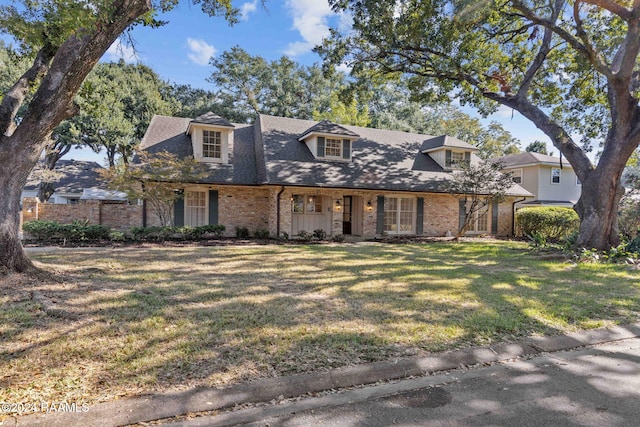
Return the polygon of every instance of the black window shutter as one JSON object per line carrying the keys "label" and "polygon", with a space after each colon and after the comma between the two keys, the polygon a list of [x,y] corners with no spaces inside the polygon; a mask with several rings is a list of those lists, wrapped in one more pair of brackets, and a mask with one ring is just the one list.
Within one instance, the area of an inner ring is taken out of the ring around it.
{"label": "black window shutter", "polygon": [[459,199],[459,230],[461,230],[464,224],[466,217],[466,200],[464,199]]}
{"label": "black window shutter", "polygon": [[183,194],[182,197],[174,201],[174,226],[179,227],[185,226],[184,225],[184,210],[185,208]]}
{"label": "black window shutter", "polygon": [[496,235],[498,232],[498,203],[493,203],[492,206],[492,224],[491,228],[492,230],[492,234]]}
{"label": "black window shutter", "polygon": [[376,225],[376,234],[383,234],[384,228],[384,196],[377,196],[377,202]]}
{"label": "black window shutter", "polygon": [[325,138],[323,137],[318,137],[317,140],[317,157],[322,158],[326,157],[325,156]]}
{"label": "black window shutter", "polygon": [[447,168],[451,168],[452,153],[451,150],[445,150],[445,167]]}
{"label": "black window shutter", "polygon": [[465,152],[464,155],[465,161],[467,165],[470,165],[471,155],[471,153],[469,152]]}
{"label": "black window shutter", "polygon": [[348,160],[350,160],[351,156],[351,141],[347,139],[344,139],[343,142],[343,159]]}
{"label": "black window shutter", "polygon": [[416,233],[417,235],[421,235],[423,234],[424,222],[424,198],[422,197],[418,197],[417,199],[416,216]]}
{"label": "black window shutter", "polygon": [[218,225],[218,190],[209,190],[209,199],[208,203],[209,211],[208,225]]}

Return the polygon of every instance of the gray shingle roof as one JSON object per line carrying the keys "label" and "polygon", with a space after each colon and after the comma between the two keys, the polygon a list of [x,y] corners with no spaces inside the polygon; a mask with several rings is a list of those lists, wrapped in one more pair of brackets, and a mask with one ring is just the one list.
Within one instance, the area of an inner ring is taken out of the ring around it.
{"label": "gray shingle roof", "polygon": [[[60,173],[61,177],[53,181],[55,191],[61,193],[82,193],[84,188],[94,188],[92,187],[106,188],[106,184],[101,178],[99,171],[104,168],[96,162],[90,161],[66,160],[62,159],[57,161],[54,171]],[[36,190],[41,181],[42,163],[38,163],[29,176],[26,184],[24,190]]]}
{"label": "gray shingle roof", "polygon": [[[504,168],[516,167],[525,165],[540,164],[553,165],[560,166],[560,158],[534,152],[524,152],[516,154],[489,159],[493,162],[501,162]],[[563,166],[571,167],[568,161],[564,160],[563,162]]]}
{"label": "gray shingle roof", "polygon": [[[235,127],[233,142],[229,148],[229,164],[210,163],[211,174],[199,182],[249,185],[258,183],[257,177],[253,136],[253,126],[245,124],[230,124]],[[192,120],[188,118],[181,118],[155,115],[152,119],[148,129],[140,144],[140,149],[151,153],[155,153],[164,151],[176,154],[180,159],[189,156],[193,156],[191,137],[185,133]]]}
{"label": "gray shingle roof", "polygon": [[[343,125],[336,128],[329,122],[320,122],[263,115],[259,115],[254,125],[235,124],[234,140],[228,165],[211,164],[212,174],[201,182],[225,184],[258,185],[262,184],[404,191],[446,192],[445,185],[452,173],[446,171],[427,154],[420,152],[426,140],[433,140],[432,136],[404,132]],[[183,156],[193,155],[190,137],[184,133],[191,119],[154,116],[140,147],[153,153],[164,150]],[[310,130],[316,128],[312,132],[329,133],[335,129],[345,136],[359,136],[352,144],[352,162],[320,160],[315,158],[305,143],[299,140],[300,135],[308,135]],[[517,184],[512,190],[511,195],[531,195]],[[442,138],[442,142],[458,144],[455,139]]]}
{"label": "gray shingle roof", "polygon": [[298,138],[301,140],[311,134],[316,133],[329,134],[345,136],[354,137],[359,137],[359,135],[353,131],[349,130],[342,126],[334,123],[327,120],[323,120],[314,125],[310,128],[304,131],[302,135]]}
{"label": "gray shingle roof", "polygon": [[474,151],[478,151],[478,148],[472,145],[458,139],[454,137],[446,135],[440,135],[442,136],[434,137],[424,140],[420,149],[421,152],[426,152],[445,147],[452,148],[459,148]]}
{"label": "gray shingle roof", "polygon": [[192,120],[193,123],[205,124],[218,126],[229,127],[235,127],[232,123],[221,117],[211,112],[206,113],[201,115]]}

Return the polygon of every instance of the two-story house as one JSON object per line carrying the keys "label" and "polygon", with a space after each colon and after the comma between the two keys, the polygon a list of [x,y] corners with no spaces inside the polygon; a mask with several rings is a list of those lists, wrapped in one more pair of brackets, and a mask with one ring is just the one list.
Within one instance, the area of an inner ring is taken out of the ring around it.
{"label": "two-story house", "polygon": [[526,152],[490,159],[490,161],[501,162],[503,172],[511,175],[513,181],[532,193],[535,197],[524,202],[518,203],[517,207],[534,206],[550,206],[573,207],[580,197],[582,188],[579,180],[569,162],[560,158],[533,152]]}
{"label": "two-story house", "polygon": [[[340,125],[326,121],[314,121],[259,115],[253,124],[231,123],[211,112],[194,119],[159,116],[153,118],[139,148],[150,153],[165,151],[181,156],[192,156],[208,165],[210,173],[206,179],[181,185],[185,197],[176,203],[174,213],[175,225],[224,224],[228,234],[233,234],[236,226],[246,227],[250,230],[268,229],[272,235],[295,235],[301,231],[324,230],[329,236],[341,234],[368,237],[379,235],[414,235],[443,236],[448,232],[455,233],[459,226],[462,195],[447,192],[447,183],[461,164],[479,162],[476,147],[448,136],[436,137],[405,132]],[[470,232],[503,235],[511,234],[514,202],[532,195],[515,183],[506,201],[489,207],[475,219]],[[144,222],[150,226],[155,220],[150,215]]]}

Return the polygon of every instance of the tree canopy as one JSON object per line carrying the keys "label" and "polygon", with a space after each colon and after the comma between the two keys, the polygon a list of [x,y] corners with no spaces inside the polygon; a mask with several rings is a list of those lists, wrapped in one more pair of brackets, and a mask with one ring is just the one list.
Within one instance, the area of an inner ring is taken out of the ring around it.
{"label": "tree canopy", "polygon": [[[582,223],[577,245],[604,249],[618,243],[617,206],[623,191],[620,178],[626,162],[640,142],[640,111],[638,107],[638,54],[640,50],[640,2],[621,2],[609,0],[483,1],[409,0],[399,2],[388,0],[329,0],[336,10],[348,9],[353,18],[353,29],[347,34],[335,33],[319,50],[329,64],[346,63],[353,67],[354,74],[363,78],[381,75],[407,78],[414,98],[427,102],[449,99],[452,95],[486,115],[496,110],[500,104],[516,110],[543,131],[572,165],[583,185],[583,193],[576,207]],[[597,166],[592,164],[587,154],[593,144],[604,144]]]}
{"label": "tree canopy", "polygon": [[[29,174],[38,160],[53,131],[60,123],[78,112],[74,99],[87,75],[113,42],[133,25],[159,26],[163,23],[156,19],[156,12],[171,9],[177,4],[177,0],[89,0],[80,2],[61,0],[30,1],[24,0],[0,6],[0,33],[10,35],[17,43],[14,52],[29,61],[30,65],[3,91],[0,106],[0,163],[14,167],[0,171],[0,188],[4,189],[0,197],[0,271],[37,271],[25,254],[18,237],[20,194]],[[210,15],[223,15],[232,22],[239,11],[231,6],[231,0],[192,0]]]}

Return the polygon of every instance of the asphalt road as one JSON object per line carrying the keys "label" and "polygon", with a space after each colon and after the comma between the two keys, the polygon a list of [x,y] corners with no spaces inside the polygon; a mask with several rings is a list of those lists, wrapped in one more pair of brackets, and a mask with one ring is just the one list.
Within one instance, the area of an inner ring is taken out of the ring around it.
{"label": "asphalt road", "polygon": [[526,360],[512,360],[485,367],[455,370],[448,373],[404,380],[297,400],[285,400],[273,404],[167,424],[173,427],[224,426],[228,425],[305,427],[310,426],[352,427],[371,426],[628,426],[640,426],[640,337],[571,351],[548,353]]}

